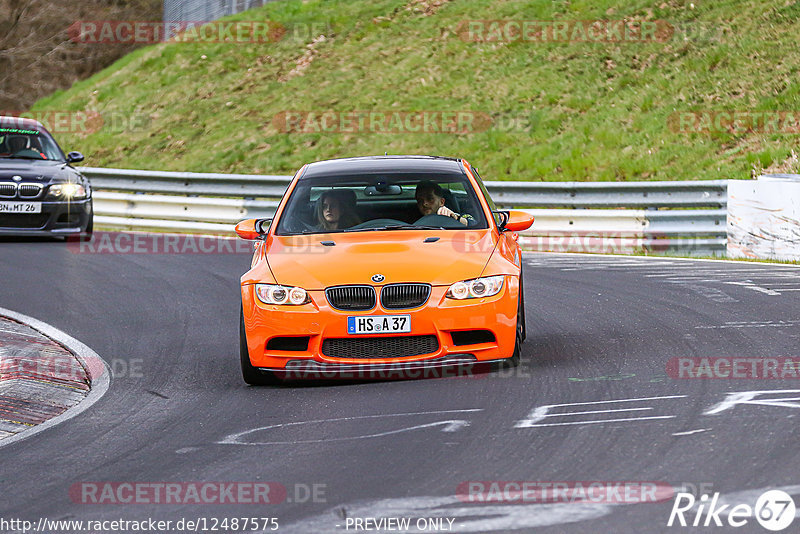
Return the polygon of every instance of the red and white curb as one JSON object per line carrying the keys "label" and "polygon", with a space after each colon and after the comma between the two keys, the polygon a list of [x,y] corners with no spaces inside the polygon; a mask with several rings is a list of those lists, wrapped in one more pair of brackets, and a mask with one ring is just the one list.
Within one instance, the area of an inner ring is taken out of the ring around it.
{"label": "red and white curb", "polygon": [[63,332],[38,320],[0,307],[0,447],[22,440],[78,415],[100,399],[108,389],[110,381],[110,371],[106,362],[87,346]]}

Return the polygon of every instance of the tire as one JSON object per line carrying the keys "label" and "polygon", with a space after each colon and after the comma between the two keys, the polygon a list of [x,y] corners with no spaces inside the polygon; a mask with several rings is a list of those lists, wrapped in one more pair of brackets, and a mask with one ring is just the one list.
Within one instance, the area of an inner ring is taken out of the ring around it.
{"label": "tire", "polygon": [[81,242],[87,242],[91,241],[93,234],[93,214],[89,219],[86,229],[81,233],[79,238]]}
{"label": "tire", "polygon": [[263,371],[253,366],[250,360],[248,348],[247,347],[246,334],[243,317],[243,312],[240,308],[240,328],[239,332],[240,348],[240,361],[243,380],[248,384],[256,386],[273,385],[281,383],[274,374],[267,371]]}
{"label": "tire", "polygon": [[515,331],[515,344],[512,356],[504,362],[504,368],[510,368],[516,367],[520,364],[521,358],[521,347],[525,337],[525,326],[524,303],[523,293],[520,285],[520,292],[518,300],[517,323]]}
{"label": "tire", "polygon": [[523,278],[522,271],[520,271],[520,275],[519,288],[521,308],[522,320],[522,334],[521,341],[524,342],[527,337],[526,318],[524,300],[524,283]]}

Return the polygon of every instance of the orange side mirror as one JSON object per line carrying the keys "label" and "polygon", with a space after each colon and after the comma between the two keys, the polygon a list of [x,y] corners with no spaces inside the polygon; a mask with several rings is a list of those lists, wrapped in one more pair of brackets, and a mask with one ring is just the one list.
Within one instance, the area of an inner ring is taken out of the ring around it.
{"label": "orange side mirror", "polygon": [[235,230],[236,233],[240,238],[248,240],[255,240],[265,236],[265,226],[268,226],[272,219],[248,219],[240,222],[236,225]]}
{"label": "orange side mirror", "polygon": [[508,218],[501,230],[505,231],[516,232],[524,231],[531,227],[534,221],[534,216],[523,211],[515,210],[508,210]]}

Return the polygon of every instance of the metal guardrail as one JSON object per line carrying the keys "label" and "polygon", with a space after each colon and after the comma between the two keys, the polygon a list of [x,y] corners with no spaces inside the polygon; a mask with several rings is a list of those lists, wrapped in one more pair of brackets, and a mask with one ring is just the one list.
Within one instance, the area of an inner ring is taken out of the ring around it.
{"label": "metal guardrail", "polygon": [[[521,242],[526,249],[538,250],[609,252],[630,252],[638,250],[669,251],[703,254],[723,254],[726,246],[727,180],[692,182],[486,182],[487,188],[498,207],[524,209],[537,217],[534,226],[522,234]],[[91,180],[94,191],[95,220],[97,228],[230,234],[234,223],[242,219],[272,216],[284,191],[291,180],[291,176],[144,171],[85,167],[80,170]]]}
{"label": "metal guardrail", "polygon": [[291,180],[291,176],[254,175],[176,172],[97,168],[84,167],[80,170],[90,179],[94,189],[132,192],[139,193],[154,193],[249,198],[265,197],[280,198]]}
{"label": "metal guardrail", "polygon": [[693,182],[681,181],[639,182],[506,182],[494,181],[485,183],[496,203],[527,207],[613,208],[679,208],[724,207],[727,202],[727,180]]}

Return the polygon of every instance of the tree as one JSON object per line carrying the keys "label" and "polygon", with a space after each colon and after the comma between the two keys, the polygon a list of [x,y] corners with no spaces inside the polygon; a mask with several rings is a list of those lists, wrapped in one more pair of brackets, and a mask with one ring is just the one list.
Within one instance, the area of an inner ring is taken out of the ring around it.
{"label": "tree", "polygon": [[50,0],[0,0],[0,112],[25,111],[38,99],[60,89],[68,88],[77,81],[88,77],[109,65],[139,45],[128,43],[81,43],[70,39],[68,29],[76,20],[109,21],[132,20],[153,22],[161,20],[161,0],[74,0],[70,2],[54,2]]}

